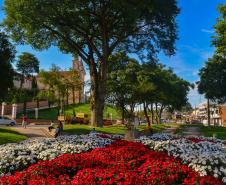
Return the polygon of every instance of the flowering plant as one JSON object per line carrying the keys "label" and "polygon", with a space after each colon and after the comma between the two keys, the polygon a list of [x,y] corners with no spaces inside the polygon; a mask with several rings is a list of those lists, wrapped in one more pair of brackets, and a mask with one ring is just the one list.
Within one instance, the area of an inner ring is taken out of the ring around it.
{"label": "flowering plant", "polygon": [[170,135],[162,134],[155,134],[150,137],[142,137],[136,140],[146,145],[151,149],[157,151],[163,151],[169,153],[167,154],[179,159],[183,162],[182,163],[186,164],[202,175],[202,176],[207,175],[212,175],[217,178],[222,179],[226,184],[226,148],[224,144],[224,141],[214,140],[209,141],[208,138],[205,141],[204,138],[194,138],[196,139],[174,137]]}
{"label": "flowering plant", "polygon": [[24,184],[33,185],[37,184],[41,185],[48,184],[64,184],[68,185],[91,184],[135,184],[139,185],[144,184],[156,185],[159,184],[163,185],[170,184],[196,185],[197,184],[222,185],[222,183],[213,177],[209,176],[201,176],[189,167],[173,157],[169,156],[165,153],[156,151],[152,151],[140,143],[131,142],[119,140],[103,148],[97,148],[89,152],[78,154],[64,154],[50,161],[40,161],[36,164],[31,165],[29,168],[21,172],[17,172],[11,176],[6,175],[0,178],[0,184],[5,185],[11,185]]}
{"label": "flowering plant", "polygon": [[35,163],[39,160],[48,160],[53,159],[62,154],[67,153],[79,153],[91,150],[92,149],[105,146],[111,143],[114,139],[121,138],[121,135],[115,135],[113,136],[105,134],[107,138],[98,137],[100,136],[93,134],[95,135],[84,135],[76,136],[78,135],[68,136],[61,136],[57,138],[48,138],[32,139],[28,140],[15,144],[8,144],[0,146],[0,174],[10,173],[16,170],[21,170],[30,165],[31,164]]}

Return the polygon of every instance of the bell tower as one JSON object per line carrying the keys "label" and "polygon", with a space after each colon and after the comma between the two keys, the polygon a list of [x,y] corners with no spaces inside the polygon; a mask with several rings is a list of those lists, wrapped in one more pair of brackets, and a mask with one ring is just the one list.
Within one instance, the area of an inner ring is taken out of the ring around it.
{"label": "bell tower", "polygon": [[[79,56],[78,59],[74,59],[73,61],[73,65],[72,66],[74,71],[77,71],[79,75],[80,81],[84,84],[85,80],[85,71],[82,60]],[[81,90],[80,89],[77,95],[78,97],[78,101],[79,103],[84,101],[84,85],[83,86]]]}
{"label": "bell tower", "polygon": [[83,65],[82,60],[79,56],[78,59],[74,59],[73,62],[73,70],[75,70],[79,73],[81,78],[84,78],[85,74],[85,70]]}

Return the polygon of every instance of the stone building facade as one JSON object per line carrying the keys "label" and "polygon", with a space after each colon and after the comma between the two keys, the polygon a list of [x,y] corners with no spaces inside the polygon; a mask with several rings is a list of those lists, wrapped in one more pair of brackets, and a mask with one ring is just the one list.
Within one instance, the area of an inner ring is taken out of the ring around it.
{"label": "stone building facade", "polygon": [[[78,72],[81,83],[84,84],[85,78],[85,70],[81,59],[74,59],[72,62],[72,69]],[[68,100],[69,104],[83,102],[84,100],[84,85],[80,91],[75,91],[73,97],[72,92],[69,92],[69,98]],[[25,80],[22,86],[22,88],[30,90],[32,87],[32,80],[29,78],[25,78]],[[46,85],[41,82],[39,75],[36,76],[37,85],[39,90],[43,90],[47,89]],[[16,88],[20,88],[20,82],[19,73],[14,79],[14,87]],[[61,71],[60,74],[62,77],[66,77],[71,74],[70,73],[69,71]],[[74,101],[75,99],[75,103]]]}

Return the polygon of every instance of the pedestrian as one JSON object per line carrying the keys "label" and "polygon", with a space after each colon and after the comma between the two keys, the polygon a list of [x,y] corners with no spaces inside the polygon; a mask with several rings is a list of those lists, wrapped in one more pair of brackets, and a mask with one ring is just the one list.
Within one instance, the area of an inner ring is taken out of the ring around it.
{"label": "pedestrian", "polygon": [[60,125],[58,124],[57,128],[55,130],[55,135],[54,136],[55,138],[59,136],[60,134]]}
{"label": "pedestrian", "polygon": [[61,135],[63,131],[63,124],[60,120],[59,122],[59,135]]}
{"label": "pedestrian", "polygon": [[51,123],[49,127],[48,128],[48,129],[50,133],[53,128],[54,130],[54,123],[52,119],[51,122]]}
{"label": "pedestrian", "polygon": [[22,118],[22,125],[24,129],[25,127],[25,130],[27,125],[28,119],[23,113]]}

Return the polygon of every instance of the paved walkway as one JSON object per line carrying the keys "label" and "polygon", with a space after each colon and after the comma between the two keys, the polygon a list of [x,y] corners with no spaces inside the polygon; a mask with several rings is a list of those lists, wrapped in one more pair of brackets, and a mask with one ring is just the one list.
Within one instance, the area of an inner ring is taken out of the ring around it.
{"label": "paved walkway", "polygon": [[30,138],[33,137],[31,138],[38,137],[52,137],[50,133],[48,131],[48,126],[50,125],[43,125],[39,126],[33,125],[28,125],[26,129],[21,126],[15,126],[11,128],[18,132],[24,135],[25,135]]}
{"label": "paved walkway", "polygon": [[200,136],[201,135],[200,130],[200,128],[196,126],[186,126],[188,127],[184,127],[182,131],[182,134],[185,136]]}
{"label": "paved walkway", "polygon": [[[191,126],[187,126],[180,128],[182,129],[180,133],[178,133],[184,136],[199,136],[201,135],[200,130],[200,128],[196,126],[190,125]],[[175,126],[173,127],[166,128],[161,132],[169,134],[174,134],[176,129],[179,127],[177,126]]]}

